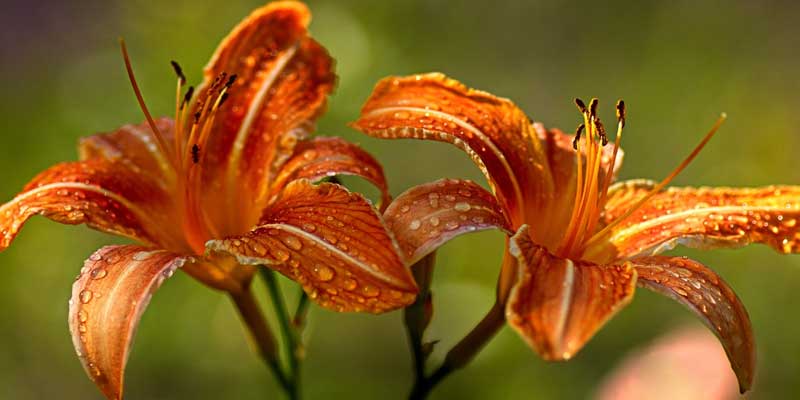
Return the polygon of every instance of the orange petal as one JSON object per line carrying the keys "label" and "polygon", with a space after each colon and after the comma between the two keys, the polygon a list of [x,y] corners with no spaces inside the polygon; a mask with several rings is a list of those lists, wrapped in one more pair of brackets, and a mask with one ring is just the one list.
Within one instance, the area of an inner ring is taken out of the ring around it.
{"label": "orange petal", "polygon": [[[79,145],[80,160],[103,159],[120,163],[128,167],[134,174],[145,174],[158,179],[158,183],[165,187],[170,187],[175,177],[169,160],[172,155],[162,153],[148,123],[136,125],[126,125],[112,132],[81,138]],[[160,118],[155,120],[156,125],[168,144],[173,144],[174,122],[171,118]],[[171,147],[167,151],[172,151]]]}
{"label": "orange petal", "polygon": [[[669,188],[656,195],[612,230],[602,248],[591,249],[591,253],[601,253],[606,257],[627,257],[654,254],[673,248],[677,244],[700,248],[737,247],[752,243],[763,243],[783,253],[800,253],[800,186],[771,186],[760,188]],[[606,223],[622,214],[653,187],[653,183],[646,181],[630,181],[616,185],[610,193],[605,215]]]}
{"label": "orange petal", "polygon": [[477,184],[466,180],[443,179],[438,181],[417,186],[406,191],[393,201],[384,213],[384,218],[397,239],[409,266],[413,264],[446,242],[460,234],[493,228],[499,228],[511,235],[505,218],[493,195]]}
{"label": "orange petal", "polygon": [[186,261],[173,253],[136,246],[107,246],[94,253],[86,262],[73,287],[69,310],[69,325],[76,351],[81,362],[88,375],[109,399],[122,399],[124,370],[138,323],[153,294],[163,281]]}
{"label": "orange petal", "polygon": [[563,259],[550,254],[546,249],[531,242],[527,226],[523,226],[511,239],[509,252],[518,259],[519,280],[510,295],[506,311],[508,323],[546,360],[567,360],[577,353],[601,326],[632,299],[637,273],[628,265],[598,265],[586,262]]}
{"label": "orange petal", "polygon": [[550,193],[553,189],[553,184],[544,150],[526,115],[510,101],[484,92],[471,89],[441,74],[434,73],[407,77],[391,77],[380,81],[362,109],[361,117],[352,126],[370,135],[381,138],[410,138],[442,141],[452,143],[468,153],[481,169],[506,207],[511,213],[510,217],[516,222],[522,222],[522,203],[526,202],[527,207],[536,207],[543,198],[540,193]]}
{"label": "orange petal", "polygon": [[203,192],[209,215],[224,234],[237,234],[245,230],[258,219],[268,197],[268,183],[277,171],[277,167],[290,156],[298,139],[305,137],[313,127],[313,121],[324,109],[327,95],[332,91],[335,80],[333,61],[324,48],[308,36],[306,28],[310,20],[310,12],[301,2],[274,2],[256,10],[236,27],[220,45],[205,69],[205,81],[197,93],[201,93],[220,73],[236,74],[237,78],[226,101],[217,114],[212,132],[206,143],[200,143],[200,150],[204,151],[203,188],[214,188]]}
{"label": "orange petal", "polygon": [[132,238],[145,243],[157,244],[176,249],[184,247],[178,227],[174,226],[169,195],[147,176],[134,174],[120,163],[114,163],[99,159],[86,161],[58,164],[39,174],[14,199],[0,207],[0,250],[7,248],[27,220],[34,215],[42,215],[57,222],[68,224],[84,224],[102,231]]}
{"label": "orange petal", "polygon": [[631,262],[638,274],[638,284],[680,302],[694,312],[719,338],[728,356],[732,367],[738,378],[741,392],[746,391],[752,384],[755,366],[755,343],[749,317],[743,305],[731,288],[714,272],[698,262],[681,257],[650,256],[633,259]]}
{"label": "orange petal", "polygon": [[403,307],[413,302],[417,289],[410,271],[403,263],[396,243],[372,205],[358,194],[351,193],[339,185],[325,183],[315,186],[304,180],[295,180],[288,185],[275,202],[266,211],[258,227],[247,234],[222,240],[210,241],[207,245],[209,251],[233,254],[244,265],[263,264],[278,271],[301,284],[312,299],[324,307],[340,311],[365,311],[377,313]]}
{"label": "orange petal", "polygon": [[292,156],[280,168],[275,179],[271,185],[273,193],[277,194],[288,182],[298,179],[308,179],[312,181],[317,181],[323,178],[338,175],[352,175],[359,176],[371,182],[381,191],[383,204],[387,204],[391,200],[382,167],[378,161],[368,153],[356,145],[337,137],[317,137],[312,139],[299,142]]}

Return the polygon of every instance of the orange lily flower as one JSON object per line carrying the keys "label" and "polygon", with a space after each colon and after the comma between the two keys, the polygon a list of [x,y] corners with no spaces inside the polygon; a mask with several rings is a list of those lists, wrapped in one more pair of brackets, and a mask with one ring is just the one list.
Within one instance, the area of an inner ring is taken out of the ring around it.
{"label": "orange lily flower", "polygon": [[74,284],[69,313],[69,324],[77,354],[90,377],[109,398],[121,398],[124,368],[136,326],[153,292],[178,268],[207,285],[230,293],[235,298],[247,291],[257,265],[265,265],[300,283],[310,297],[327,309],[379,313],[408,305],[414,298],[417,289],[393,238],[370,201],[333,183],[312,183],[337,174],[358,175],[374,183],[388,200],[383,170],[374,158],[356,146],[337,138],[307,138],[335,83],[333,61],[324,48],[307,34],[310,12],[301,2],[276,2],[254,11],[223,41],[204,70],[204,83],[183,95],[185,79],[177,64],[173,64],[178,75],[176,118],[153,119],[144,104],[123,45],[123,52],[135,93],[148,120],[147,124],[125,126],[113,132],[84,138],[79,145],[80,161],[55,165],[35,177],[16,198],[0,207],[0,251],[8,247],[27,219],[37,214],[65,224],[81,224],[136,240],[143,245],[106,246],[90,256]]}
{"label": "orange lily flower", "polygon": [[[410,263],[414,263],[446,241],[462,233],[496,227],[509,234],[498,289],[498,329],[504,318],[545,360],[571,359],[609,318],[631,300],[637,284],[677,300],[695,312],[720,337],[743,391],[751,385],[755,363],[754,341],[748,314],[732,290],[715,272],[694,260],[656,255],[679,244],[697,248],[732,247],[762,242],[785,254],[800,252],[800,186],[775,186],[753,189],[717,188],[664,188],[692,160],[721,124],[722,117],[693,153],[667,178],[659,183],[639,179],[612,184],[622,159],[619,143],[625,120],[624,102],[618,103],[618,131],[614,145],[606,146],[606,131],[596,114],[597,100],[593,100],[588,107],[576,99],[584,119],[575,138],[533,122],[511,101],[469,88],[438,73],[405,77],[391,77],[379,82],[353,126],[374,137],[427,139],[451,143],[466,151],[488,179],[494,194],[469,181],[443,180],[415,187],[396,198],[384,214]],[[488,315],[481,329],[493,324]]]}

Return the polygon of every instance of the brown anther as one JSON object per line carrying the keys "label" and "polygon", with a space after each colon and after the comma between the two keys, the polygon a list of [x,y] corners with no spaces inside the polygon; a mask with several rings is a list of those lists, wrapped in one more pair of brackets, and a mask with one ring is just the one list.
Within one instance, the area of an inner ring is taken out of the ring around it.
{"label": "brown anther", "polygon": [[236,80],[237,76],[236,74],[232,74],[225,85],[225,87],[229,88],[233,85]]}
{"label": "brown anther", "polygon": [[182,71],[182,69],[180,66],[177,62],[173,60],[174,61],[170,61],[170,63],[180,81],[181,85],[185,84],[186,82],[186,78]]}
{"label": "brown anther", "polygon": [[[578,148],[578,143],[585,126],[584,124],[580,124],[577,128],[573,142],[573,147],[576,151]],[[576,99],[576,105],[578,100],[579,99]]]}
{"label": "brown anther", "polygon": [[616,106],[616,113],[618,121],[622,126],[623,127],[625,126],[626,118],[626,110],[624,101],[620,99],[617,103]]}
{"label": "brown anther", "polygon": [[221,95],[217,107],[221,107],[224,102],[225,102],[228,97],[228,93],[226,92]]}
{"label": "brown anther", "polygon": [[608,140],[605,128],[599,118],[595,117],[595,124],[599,138],[600,138],[603,146],[605,146],[608,142]]}
{"label": "brown anther", "polygon": [[201,113],[202,112],[198,111],[194,114],[194,122],[195,124],[199,123],[200,117],[201,117]]}
{"label": "brown anther", "polygon": [[599,102],[597,98],[593,98],[590,102],[589,108],[590,116],[591,117],[595,117],[596,119],[597,113],[597,107]]}
{"label": "brown anther", "polygon": [[199,155],[200,149],[199,145],[195,144],[192,147],[191,151],[192,159],[193,163],[196,164],[199,162]]}
{"label": "brown anther", "polygon": [[575,98],[574,101],[579,110],[582,114],[586,114],[586,112],[587,112],[585,103],[580,99],[579,98]]}
{"label": "brown anther", "polygon": [[184,105],[188,104],[192,97],[194,92],[194,88],[193,86],[189,86],[186,93],[183,98],[180,108],[181,110],[186,106]]}

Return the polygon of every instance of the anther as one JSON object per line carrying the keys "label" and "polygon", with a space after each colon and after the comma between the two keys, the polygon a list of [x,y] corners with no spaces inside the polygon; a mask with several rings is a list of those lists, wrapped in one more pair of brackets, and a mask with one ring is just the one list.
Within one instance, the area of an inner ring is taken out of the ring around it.
{"label": "anther", "polygon": [[593,98],[590,102],[589,108],[590,116],[592,117],[596,117],[597,115],[597,110],[598,102],[599,102],[597,98]]}
{"label": "anther", "polygon": [[180,109],[184,108],[186,104],[188,104],[192,97],[194,92],[194,88],[193,86],[189,86],[187,90],[186,94],[185,94],[181,104]]}
{"label": "anther", "polygon": [[182,69],[179,64],[175,61],[173,60],[174,61],[170,61],[170,63],[180,81],[181,85],[186,83],[186,78],[182,71]]}
{"label": "anther", "polygon": [[[576,151],[578,148],[578,143],[585,126],[584,124],[580,124],[577,128],[573,142],[573,147]],[[576,99],[576,104],[580,100]]]}
{"label": "anther", "polygon": [[195,144],[192,147],[191,151],[192,159],[193,163],[196,164],[199,162],[199,153],[200,149],[199,145]]}
{"label": "anther", "polygon": [[587,112],[585,104],[581,99],[577,98],[575,98],[574,101],[579,110],[582,114],[585,114]]}
{"label": "anther", "polygon": [[224,102],[225,102],[228,97],[228,93],[226,92],[220,96],[219,102],[217,106],[217,107],[221,107]]}
{"label": "anther", "polygon": [[626,111],[625,104],[623,100],[619,100],[616,105],[616,113],[618,121],[622,126],[623,127],[625,126],[626,118]]}
{"label": "anther", "polygon": [[608,140],[605,128],[599,118],[595,118],[595,124],[597,131],[598,135],[600,138],[603,146],[607,145],[608,141]]}
{"label": "anther", "polygon": [[228,88],[229,88],[233,85],[236,80],[237,76],[236,74],[232,74],[229,78],[225,86]]}

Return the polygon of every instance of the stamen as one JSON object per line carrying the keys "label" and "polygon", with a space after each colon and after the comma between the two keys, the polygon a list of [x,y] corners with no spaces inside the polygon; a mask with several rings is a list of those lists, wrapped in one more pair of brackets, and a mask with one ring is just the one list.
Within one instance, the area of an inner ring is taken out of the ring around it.
{"label": "stamen", "polygon": [[170,63],[179,79],[180,84],[182,85],[186,83],[186,78],[182,71],[182,69],[178,63],[176,61],[172,60]]}
{"label": "stamen", "polygon": [[193,144],[191,151],[192,156],[192,160],[194,164],[197,164],[199,161],[199,156],[200,148],[197,144]]}
{"label": "stamen", "polygon": [[189,86],[186,93],[183,98],[181,105],[181,109],[182,111],[189,102],[190,102],[192,97],[194,93],[194,88],[193,86]]}
{"label": "stamen", "polygon": [[582,114],[586,114],[587,110],[584,102],[579,98],[575,98],[574,101],[579,110]]}
{"label": "stamen", "polygon": [[574,150],[578,151],[578,144],[582,133],[585,127],[585,125],[584,124],[580,124],[576,130],[575,135],[573,142],[573,146]]}
{"label": "stamen", "polygon": [[[649,200],[658,193],[665,187],[681,172],[688,166],[699,153],[718,130],[727,117],[726,113],[722,113],[711,129],[689,155],[664,179],[658,184],[646,195],[631,207],[623,214],[617,218],[591,237],[583,246],[584,249],[607,234],[610,230],[643,206]],[[624,107],[621,121],[624,121]]]}
{"label": "stamen", "polygon": [[[156,125],[144,101],[142,94],[136,81],[127,50],[124,40],[121,37],[119,40],[124,61],[129,79],[140,107],[144,114],[148,123],[149,124],[156,139],[158,145],[163,154],[168,154],[167,150],[168,148],[163,136]],[[173,168],[177,171],[174,160],[171,160]]]}

